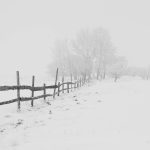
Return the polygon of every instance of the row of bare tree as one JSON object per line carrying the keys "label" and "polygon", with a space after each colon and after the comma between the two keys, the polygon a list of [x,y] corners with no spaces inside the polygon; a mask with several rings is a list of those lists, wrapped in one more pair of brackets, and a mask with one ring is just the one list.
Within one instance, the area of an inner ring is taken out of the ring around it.
{"label": "row of bare tree", "polygon": [[113,76],[115,80],[115,81],[123,74],[126,69],[127,63],[124,57],[117,56],[115,52],[115,48],[112,43],[109,33],[105,29],[101,28],[95,28],[97,29],[89,30],[82,30],[78,33],[74,39],[68,40],[57,40],[54,45],[54,47],[52,50],[53,59],[53,63],[51,63],[49,67],[50,68],[50,72],[52,75],[55,71],[56,65],[59,69],[59,74],[63,76],[70,76],[71,73],[76,79],[78,76],[82,76],[90,78],[92,76],[96,77],[98,79],[102,79],[106,77],[106,75],[109,76]]}

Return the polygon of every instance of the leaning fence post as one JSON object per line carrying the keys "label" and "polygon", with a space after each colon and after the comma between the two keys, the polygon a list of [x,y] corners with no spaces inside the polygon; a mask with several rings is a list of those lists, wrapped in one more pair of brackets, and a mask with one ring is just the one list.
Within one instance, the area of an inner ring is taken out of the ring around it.
{"label": "leaning fence post", "polygon": [[[55,85],[56,86],[57,85],[58,73],[58,67],[56,71],[56,72]],[[56,88],[54,88],[53,98],[55,98],[56,90]]]}
{"label": "leaning fence post", "polygon": [[64,77],[62,77],[62,93],[64,93]]}
{"label": "leaning fence post", "polygon": [[60,93],[60,81],[58,84],[58,92],[57,94],[59,97]]}
{"label": "leaning fence post", "polygon": [[20,82],[19,71],[16,72],[17,78],[17,92],[18,106],[18,110],[20,110],[20,102],[21,98],[20,97]]}
{"label": "leaning fence post", "polygon": [[71,92],[72,90],[72,73],[71,75]]}
{"label": "leaning fence post", "polygon": [[67,91],[69,94],[69,83],[67,83]]}
{"label": "leaning fence post", "polygon": [[31,105],[33,108],[33,103],[34,91],[35,78],[35,76],[32,76],[32,91],[31,95],[32,99],[31,101]]}
{"label": "leaning fence post", "polygon": [[46,98],[46,87],[45,89],[46,85],[44,82],[43,87],[44,101]]}

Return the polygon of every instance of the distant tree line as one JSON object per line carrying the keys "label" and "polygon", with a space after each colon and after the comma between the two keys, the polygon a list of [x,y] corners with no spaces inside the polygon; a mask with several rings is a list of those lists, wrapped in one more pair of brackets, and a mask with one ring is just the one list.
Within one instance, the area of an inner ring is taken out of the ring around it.
{"label": "distant tree line", "polygon": [[145,80],[149,80],[150,78],[150,66],[146,67],[128,67],[126,71],[126,74],[125,75],[129,76],[133,76],[133,77],[137,76],[140,77]]}
{"label": "distant tree line", "polygon": [[64,40],[57,40],[54,45],[55,46],[51,49],[53,57],[53,62],[49,65],[51,75],[54,75],[57,66],[59,69],[59,74],[62,76],[68,76],[73,75],[75,79],[82,76],[82,77],[89,78],[93,77],[99,79],[103,79],[107,76],[113,76],[115,81],[124,74],[127,68],[127,62],[125,58],[123,57],[117,56],[116,53],[115,48],[112,42],[109,34],[108,31],[103,28],[95,28],[97,29],[89,30],[82,30],[78,33],[74,39]]}

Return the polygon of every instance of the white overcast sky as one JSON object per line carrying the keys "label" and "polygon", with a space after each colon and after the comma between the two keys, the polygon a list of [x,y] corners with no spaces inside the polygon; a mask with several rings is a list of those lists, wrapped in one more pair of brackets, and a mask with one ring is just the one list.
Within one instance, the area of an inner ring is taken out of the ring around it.
{"label": "white overcast sky", "polygon": [[58,38],[67,38],[75,35],[78,30],[85,28],[104,27],[111,33],[112,40],[117,48],[117,52],[127,58],[129,65],[142,66],[147,66],[150,62],[150,0],[141,0],[0,0],[0,65],[1,75],[8,76],[15,73],[16,70],[20,70],[24,74],[46,74],[47,66],[51,60],[50,48],[53,46],[53,41]]}

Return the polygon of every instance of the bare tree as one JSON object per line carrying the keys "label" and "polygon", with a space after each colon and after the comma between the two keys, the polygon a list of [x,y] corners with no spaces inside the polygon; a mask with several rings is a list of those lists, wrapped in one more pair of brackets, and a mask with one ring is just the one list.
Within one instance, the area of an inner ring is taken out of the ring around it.
{"label": "bare tree", "polygon": [[114,58],[114,47],[111,41],[110,35],[109,35],[108,31],[102,28],[98,28],[94,30],[93,29],[92,37],[94,50],[95,66],[96,64],[95,68],[97,73],[97,78],[98,80],[100,75],[102,77],[100,78],[105,78],[107,67],[108,65],[112,63],[112,61]]}
{"label": "bare tree", "polygon": [[51,50],[53,55],[53,61],[51,65],[50,64],[51,72],[52,75],[54,70],[55,72],[56,67],[60,68],[59,69],[59,74],[63,75],[62,76],[66,75],[70,72],[71,68],[70,57],[70,51],[68,45],[68,41],[66,40],[57,40],[54,45],[54,48]]}
{"label": "bare tree", "polygon": [[92,72],[93,68],[93,53],[94,49],[92,41],[91,31],[87,30],[81,30],[77,35],[76,39],[72,40],[72,44],[73,50],[78,57],[82,58],[82,65],[83,65],[82,69],[81,74],[86,78],[87,75],[90,76]]}
{"label": "bare tree", "polygon": [[55,46],[52,50],[54,56],[54,60],[52,66],[56,66],[59,67],[60,73],[60,74],[65,75],[67,76],[71,74],[76,78],[78,77],[76,76],[82,76],[85,78],[90,78],[92,73],[97,74],[97,79],[99,79],[99,77],[104,78],[107,73],[107,72],[111,72],[108,70],[111,68],[112,64],[114,64],[114,68],[117,67],[119,58],[117,59],[115,55],[115,49],[111,41],[110,35],[109,35],[108,31],[102,28],[97,28],[93,30],[82,30],[77,34],[75,39],[71,40],[71,43],[66,40],[64,40],[56,41]]}

